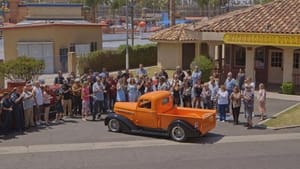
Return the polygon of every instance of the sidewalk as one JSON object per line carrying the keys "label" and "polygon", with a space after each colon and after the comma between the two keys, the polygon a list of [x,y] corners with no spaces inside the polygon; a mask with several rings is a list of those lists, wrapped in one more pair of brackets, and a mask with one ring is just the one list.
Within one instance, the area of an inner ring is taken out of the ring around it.
{"label": "sidewalk", "polygon": [[[267,90],[267,95],[266,97],[270,99],[286,100],[287,101],[299,101],[300,103],[300,95],[290,95],[282,94],[275,92],[268,92]],[[255,91],[255,95],[259,94],[258,93],[258,91]]]}

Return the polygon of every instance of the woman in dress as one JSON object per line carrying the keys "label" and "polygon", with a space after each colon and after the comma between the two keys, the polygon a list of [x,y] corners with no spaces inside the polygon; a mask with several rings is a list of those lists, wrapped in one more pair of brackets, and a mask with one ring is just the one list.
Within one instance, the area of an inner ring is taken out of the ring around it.
{"label": "woman in dress", "polygon": [[137,85],[135,81],[135,79],[130,79],[129,83],[127,87],[128,93],[128,101],[131,102],[136,102],[138,97],[138,90]]}
{"label": "woman in dress", "polygon": [[124,102],[126,101],[126,97],[125,92],[124,90],[126,86],[125,83],[125,77],[122,77],[122,78],[118,80],[117,85],[117,96],[116,101],[119,102]]}
{"label": "woman in dress", "polygon": [[90,107],[89,109],[90,101],[90,94],[89,85],[87,81],[86,80],[83,84],[82,90],[81,91],[82,107],[82,120],[85,121],[86,121],[88,116],[90,112]]}
{"label": "woman in dress", "polygon": [[239,117],[241,104],[241,100],[242,96],[238,87],[236,86],[235,86],[231,95],[230,94],[231,105],[233,116],[234,125],[237,125],[239,122]]}

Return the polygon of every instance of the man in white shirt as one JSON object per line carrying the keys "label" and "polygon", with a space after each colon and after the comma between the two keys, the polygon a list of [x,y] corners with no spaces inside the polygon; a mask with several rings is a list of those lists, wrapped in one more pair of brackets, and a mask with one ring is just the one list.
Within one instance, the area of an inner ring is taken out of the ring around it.
{"label": "man in white shirt", "polygon": [[38,81],[36,81],[32,90],[33,94],[33,97],[34,101],[33,106],[35,121],[36,125],[40,125],[41,123],[42,106],[43,104],[43,94],[42,90],[40,86],[40,82]]}

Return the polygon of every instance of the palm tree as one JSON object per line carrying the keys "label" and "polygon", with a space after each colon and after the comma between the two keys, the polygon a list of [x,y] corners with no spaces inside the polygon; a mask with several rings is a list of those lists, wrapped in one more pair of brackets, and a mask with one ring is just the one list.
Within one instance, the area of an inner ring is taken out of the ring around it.
{"label": "palm tree", "polygon": [[207,15],[209,18],[209,10],[212,8],[210,8],[211,6],[214,10],[218,4],[219,6],[220,0],[196,0],[196,2],[202,10],[205,8],[206,8]]}
{"label": "palm tree", "polygon": [[106,3],[110,6],[110,9],[113,15],[113,19],[115,19],[115,15],[117,10],[119,10],[122,6],[126,5],[126,0],[110,0]]}
{"label": "palm tree", "polygon": [[108,0],[85,0],[85,5],[87,5],[90,9],[91,18],[91,22],[95,23],[96,21],[96,14],[99,3],[100,4],[108,3],[110,1]]}
{"label": "palm tree", "polygon": [[169,0],[169,12],[170,20],[169,18],[170,22],[170,26],[172,26],[176,24],[175,21],[175,11],[176,9],[175,0]]}

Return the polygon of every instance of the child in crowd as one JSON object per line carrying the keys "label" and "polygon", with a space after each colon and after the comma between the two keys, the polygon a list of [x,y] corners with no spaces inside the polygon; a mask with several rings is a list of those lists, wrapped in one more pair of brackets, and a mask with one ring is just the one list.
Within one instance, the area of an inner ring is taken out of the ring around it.
{"label": "child in crowd", "polygon": [[258,109],[260,113],[261,117],[261,120],[264,120],[264,118],[266,110],[266,91],[263,83],[260,83],[259,85],[259,89],[257,98],[259,103],[258,105]]}
{"label": "child in crowd", "polygon": [[56,93],[55,110],[56,108],[56,118],[54,122],[56,123],[63,122],[62,117],[63,119],[63,97],[62,92],[61,90],[57,90]]}
{"label": "child in crowd", "polygon": [[90,112],[90,107],[89,109],[90,101],[90,96],[89,85],[87,81],[83,82],[83,87],[81,91],[82,107],[82,120],[85,121],[86,121],[88,116]]}

